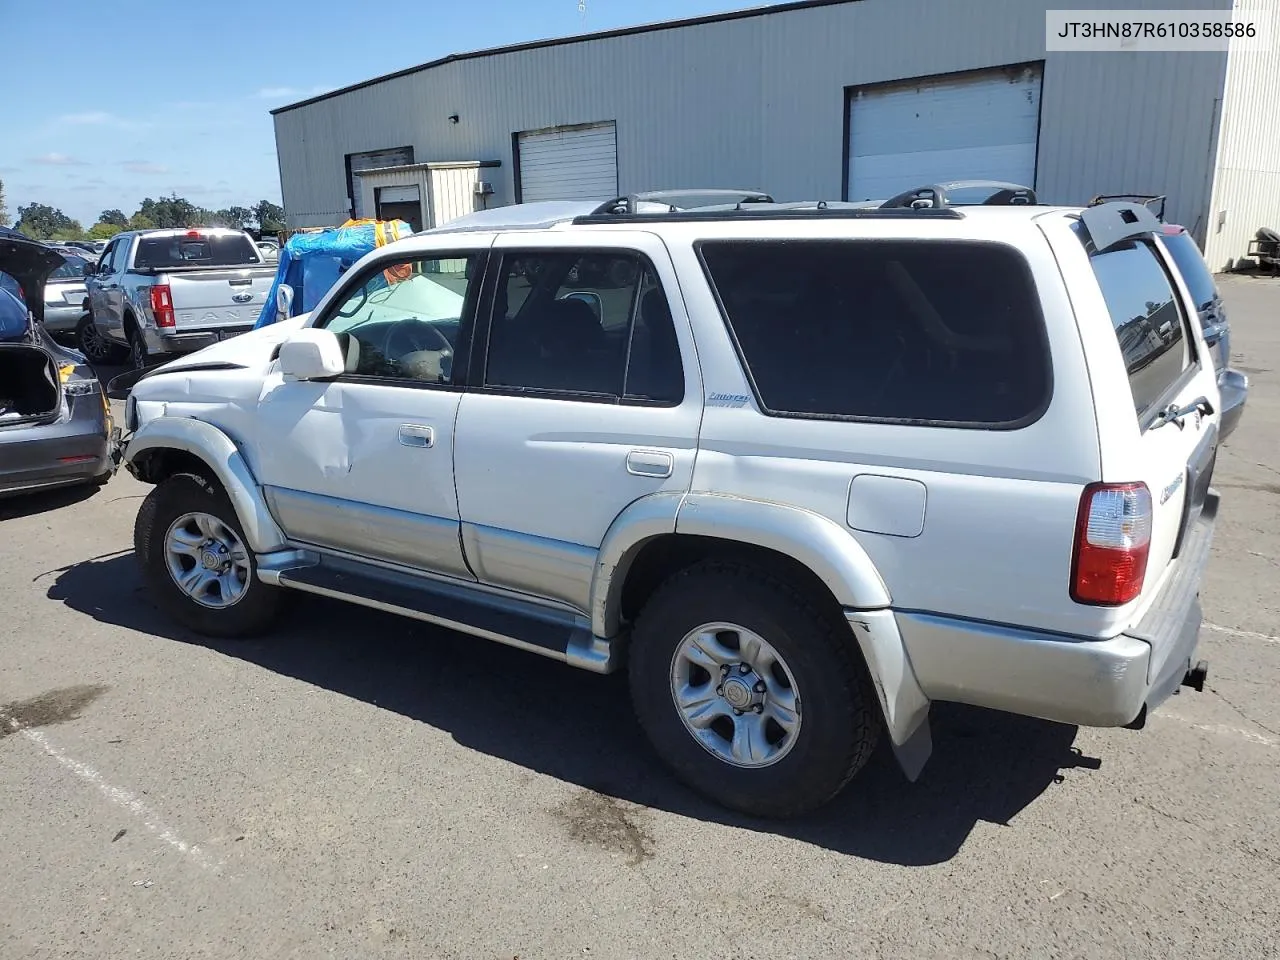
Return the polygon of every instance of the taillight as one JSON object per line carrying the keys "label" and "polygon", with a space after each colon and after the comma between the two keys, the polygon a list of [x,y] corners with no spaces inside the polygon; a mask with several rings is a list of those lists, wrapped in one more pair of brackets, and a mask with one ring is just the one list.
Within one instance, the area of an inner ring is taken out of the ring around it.
{"label": "taillight", "polygon": [[1128,603],[1141,593],[1148,560],[1153,514],[1150,492],[1145,484],[1107,484],[1095,483],[1086,487],[1080,502],[1074,547],[1070,594],[1073,600],[1083,604],[1116,606]]}
{"label": "taillight", "polygon": [[157,285],[150,288],[150,298],[152,311],[155,322],[158,327],[171,328],[177,324],[171,298],[171,289],[169,285]]}

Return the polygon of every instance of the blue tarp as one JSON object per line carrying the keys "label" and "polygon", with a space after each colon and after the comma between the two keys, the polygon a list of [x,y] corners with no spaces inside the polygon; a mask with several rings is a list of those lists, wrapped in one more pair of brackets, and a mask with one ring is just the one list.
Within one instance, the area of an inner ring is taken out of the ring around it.
{"label": "blue tarp", "polygon": [[276,301],[277,293],[281,284],[287,284],[295,291],[291,315],[296,315],[312,310],[343,273],[362,257],[380,245],[411,235],[413,229],[403,221],[384,221],[363,220],[349,222],[341,227],[314,233],[299,233],[292,236],[280,250],[277,274],[255,329],[270,325],[278,319]]}

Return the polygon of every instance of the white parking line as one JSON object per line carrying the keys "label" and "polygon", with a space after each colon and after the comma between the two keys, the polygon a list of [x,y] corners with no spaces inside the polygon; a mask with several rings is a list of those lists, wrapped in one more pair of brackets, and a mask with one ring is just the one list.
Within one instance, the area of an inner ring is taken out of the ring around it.
{"label": "white parking line", "polygon": [[1241,739],[1261,746],[1272,747],[1280,746],[1280,739],[1275,738],[1241,728],[1220,724],[1208,724],[1195,722],[1185,717],[1166,711],[1162,711],[1155,716],[1173,720],[1200,731]]}
{"label": "white parking line", "polygon": [[1207,630],[1248,639],[1258,640],[1267,643],[1280,644],[1280,637],[1258,632],[1236,629],[1207,622],[1203,622],[1202,627]]}
{"label": "white parking line", "polygon": [[19,729],[21,735],[39,746],[58,763],[95,787],[112,803],[128,811],[141,822],[146,829],[172,848],[183,854],[204,869],[217,872],[222,865],[223,861],[215,861],[198,846],[184,841],[163,824],[151,809],[135,795],[126,790],[109,784],[95,768],[74,759],[52,744],[41,731],[29,729]]}

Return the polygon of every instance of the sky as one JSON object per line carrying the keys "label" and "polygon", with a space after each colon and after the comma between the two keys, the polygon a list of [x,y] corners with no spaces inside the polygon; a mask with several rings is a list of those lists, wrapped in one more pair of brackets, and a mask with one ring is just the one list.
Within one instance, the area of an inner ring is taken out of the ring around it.
{"label": "sky", "polygon": [[211,210],[266,199],[279,204],[281,195],[270,108],[457,52],[763,5],[767,0],[497,0],[479,4],[447,0],[386,0],[370,6],[351,0],[214,0],[210,4],[151,0],[58,0],[0,0],[0,43],[5,64],[0,79],[0,173],[10,217],[16,220],[18,206],[38,201],[58,208],[88,228],[104,209],[117,208],[131,216],[143,198],[175,193]]}

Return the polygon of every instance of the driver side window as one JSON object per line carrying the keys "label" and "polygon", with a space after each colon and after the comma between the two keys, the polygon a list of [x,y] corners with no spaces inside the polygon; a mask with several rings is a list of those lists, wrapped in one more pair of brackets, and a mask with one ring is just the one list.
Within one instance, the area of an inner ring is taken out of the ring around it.
{"label": "driver side window", "polygon": [[449,258],[428,259],[412,258],[386,263],[332,306],[319,325],[337,334],[346,357],[346,374],[354,377],[444,385],[455,382],[454,359],[463,318],[469,305],[468,294],[478,282],[478,255]]}

